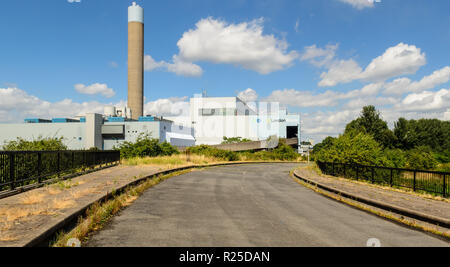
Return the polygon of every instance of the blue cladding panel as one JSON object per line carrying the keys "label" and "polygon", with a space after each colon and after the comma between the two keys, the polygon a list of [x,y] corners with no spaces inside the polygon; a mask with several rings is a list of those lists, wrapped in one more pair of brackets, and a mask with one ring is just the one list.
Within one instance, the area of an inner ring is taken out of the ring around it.
{"label": "blue cladding panel", "polygon": [[56,118],[52,119],[52,122],[55,123],[65,123],[76,122],[80,122],[80,121],[72,119],[62,118]]}
{"label": "blue cladding panel", "polygon": [[52,121],[43,119],[35,118],[28,118],[24,120],[26,124],[27,123],[49,123]]}
{"label": "blue cladding panel", "polygon": [[139,120],[141,122],[151,122],[155,121],[155,118],[151,116],[149,117],[140,117]]}
{"label": "blue cladding panel", "polygon": [[108,120],[110,122],[125,122],[125,118],[123,117],[109,117]]}

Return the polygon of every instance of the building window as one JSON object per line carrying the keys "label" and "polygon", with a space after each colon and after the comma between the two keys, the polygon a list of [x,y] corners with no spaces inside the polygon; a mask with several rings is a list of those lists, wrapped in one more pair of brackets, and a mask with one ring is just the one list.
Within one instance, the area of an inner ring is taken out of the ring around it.
{"label": "building window", "polygon": [[199,111],[199,115],[202,116],[235,116],[237,115],[237,111],[236,109],[228,108],[230,109],[224,108],[219,108],[215,109],[200,109]]}

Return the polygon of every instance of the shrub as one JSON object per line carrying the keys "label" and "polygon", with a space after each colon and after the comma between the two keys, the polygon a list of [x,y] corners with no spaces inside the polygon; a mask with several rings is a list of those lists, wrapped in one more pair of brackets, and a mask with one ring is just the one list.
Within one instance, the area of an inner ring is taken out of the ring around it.
{"label": "shrub", "polygon": [[67,146],[63,144],[63,138],[44,138],[40,135],[38,138],[32,141],[28,141],[22,138],[18,137],[16,140],[7,142],[3,147],[3,150],[8,151],[56,151],[67,150]]}
{"label": "shrub", "polygon": [[421,146],[414,149],[410,150],[406,153],[407,157],[407,168],[413,169],[426,170],[430,170],[436,168],[438,164],[432,153],[430,148],[426,146]]}
{"label": "shrub", "polygon": [[233,144],[242,143],[251,142],[251,140],[249,139],[238,137],[234,137],[226,138],[228,137],[223,137],[223,141],[222,144]]}
{"label": "shrub", "polygon": [[332,140],[333,143],[315,153],[315,160],[318,161],[329,162],[352,163],[367,165],[377,165],[382,164],[382,152],[381,147],[370,134],[351,132]]}
{"label": "shrub", "polygon": [[237,161],[240,159],[239,154],[235,152],[218,149],[210,146],[205,145],[201,145],[199,146],[191,147],[187,149],[187,152],[190,153],[199,155],[203,155],[208,157],[212,157],[220,159],[227,161]]}
{"label": "shrub", "polygon": [[301,157],[293,148],[288,145],[283,141],[280,141],[279,145],[277,148],[270,151],[247,152],[240,152],[239,155],[247,160],[273,160],[290,161],[294,161]]}
{"label": "shrub", "polygon": [[440,164],[436,169],[436,171],[445,172],[450,172],[450,163],[443,163],[445,164]]}
{"label": "shrub", "polygon": [[130,142],[125,142],[114,149],[121,151],[121,157],[125,158],[142,157],[168,156],[179,153],[177,149],[168,143],[166,142],[160,143],[158,139],[152,139],[149,135],[145,134],[141,134],[134,143]]}
{"label": "shrub", "polygon": [[387,149],[382,153],[384,154],[384,158],[382,159],[383,163],[382,166],[394,168],[405,168],[406,166],[407,160],[406,153],[403,151],[399,149]]}

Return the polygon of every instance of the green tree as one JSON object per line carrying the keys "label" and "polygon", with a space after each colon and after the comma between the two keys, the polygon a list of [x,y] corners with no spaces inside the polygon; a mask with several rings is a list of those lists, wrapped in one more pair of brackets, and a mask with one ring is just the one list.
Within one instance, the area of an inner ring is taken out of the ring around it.
{"label": "green tree", "polygon": [[386,149],[383,153],[384,158],[382,158],[382,166],[394,168],[405,168],[407,165],[407,158],[406,154],[403,150],[399,149]]}
{"label": "green tree", "polygon": [[403,149],[408,149],[412,148],[410,143],[410,139],[413,138],[413,132],[410,131],[410,128],[409,121],[404,118],[399,118],[397,122],[394,123],[394,132],[393,130],[396,140],[396,144],[394,145],[398,148]]}
{"label": "green tree", "polygon": [[7,142],[3,145],[3,150],[8,151],[56,151],[67,150],[67,146],[63,142],[63,138],[44,138],[40,135],[37,139],[30,141],[24,139],[19,137],[15,140]]}
{"label": "green tree", "polygon": [[395,136],[389,128],[386,122],[382,120],[380,112],[376,110],[376,109],[373,105],[363,107],[360,117],[346,125],[345,134],[356,133],[366,133],[372,135],[375,140],[384,147],[392,147],[395,142]]}
{"label": "green tree", "polygon": [[381,146],[379,145],[371,135],[360,132],[348,132],[348,133],[340,136],[332,141],[332,144],[320,150],[315,155],[315,160],[327,162],[353,163],[369,165],[377,165],[383,163],[382,150]]}
{"label": "green tree", "polygon": [[444,152],[450,149],[450,121],[442,121],[434,119],[407,120],[401,117],[394,125],[394,133],[396,137],[396,147],[406,150],[412,149],[421,146],[429,146],[433,151]]}
{"label": "green tree", "polygon": [[430,170],[435,169],[438,165],[438,163],[434,157],[431,148],[427,146],[420,146],[418,147],[408,151],[407,154],[407,168],[413,169],[426,170]]}
{"label": "green tree", "polygon": [[313,153],[318,153],[320,150],[328,148],[333,145],[333,143],[336,138],[329,136],[328,136],[320,143],[316,144],[313,148]]}

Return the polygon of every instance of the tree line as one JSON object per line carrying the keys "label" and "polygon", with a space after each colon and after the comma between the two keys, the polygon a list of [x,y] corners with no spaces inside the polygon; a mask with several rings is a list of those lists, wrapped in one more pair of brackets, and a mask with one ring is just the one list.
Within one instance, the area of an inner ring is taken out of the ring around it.
{"label": "tree line", "polygon": [[373,106],[364,106],[359,117],[346,125],[344,133],[337,137],[328,137],[314,147],[313,154],[314,159],[320,161],[350,163],[400,168],[405,168],[446,171],[450,171],[450,121],[443,121],[436,119],[430,119],[408,120],[404,118],[399,118],[394,124],[393,130],[389,129],[387,122],[383,120],[380,112]]}

